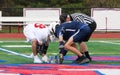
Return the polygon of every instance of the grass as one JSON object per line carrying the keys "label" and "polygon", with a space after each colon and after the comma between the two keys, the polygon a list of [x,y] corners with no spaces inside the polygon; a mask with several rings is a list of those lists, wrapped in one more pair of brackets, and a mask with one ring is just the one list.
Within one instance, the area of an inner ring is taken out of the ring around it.
{"label": "grass", "polygon": [[[119,57],[120,53],[120,41],[119,41],[120,39],[90,39],[90,41],[86,43],[87,45],[91,56],[98,55],[102,56],[103,55],[109,56],[114,55],[118,55]],[[25,42],[25,39],[11,39],[13,40],[7,39],[0,39],[1,43],[0,41],[0,48],[2,48],[16,52],[23,54],[30,55],[32,52],[31,47],[4,47],[7,45],[28,45],[30,46],[31,44],[27,42]],[[19,56],[11,54],[6,52],[0,51],[0,60],[4,60],[6,62],[0,62],[0,64],[20,64],[29,63],[33,63],[33,59],[26,58]],[[48,50],[48,56],[53,55],[53,53],[54,53],[58,54],[59,50],[58,49],[58,42],[53,42],[51,43],[50,44]],[[104,62],[92,61],[91,64],[119,64],[119,62],[115,61],[117,62]],[[74,54],[70,52],[69,51],[67,55],[76,55]],[[108,42],[110,43],[107,43]],[[115,43],[117,44],[114,44]],[[65,62],[66,64],[66,61]]]}

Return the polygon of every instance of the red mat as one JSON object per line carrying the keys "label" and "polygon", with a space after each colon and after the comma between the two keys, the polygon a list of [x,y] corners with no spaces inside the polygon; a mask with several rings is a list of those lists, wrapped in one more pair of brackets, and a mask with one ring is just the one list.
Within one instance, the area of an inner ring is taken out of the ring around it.
{"label": "red mat", "polygon": [[[120,69],[120,66],[110,65],[94,65],[90,64],[78,65],[67,65],[51,64],[3,64],[5,65],[0,64],[0,71],[1,69],[0,73],[15,73],[15,74],[17,73],[21,75],[27,75],[36,74],[40,74],[55,75],[104,75],[97,70],[84,70],[87,69],[92,69],[96,68],[100,69],[101,68],[105,68],[109,69],[111,68],[116,69]],[[77,70],[77,69],[81,69],[82,70]]]}

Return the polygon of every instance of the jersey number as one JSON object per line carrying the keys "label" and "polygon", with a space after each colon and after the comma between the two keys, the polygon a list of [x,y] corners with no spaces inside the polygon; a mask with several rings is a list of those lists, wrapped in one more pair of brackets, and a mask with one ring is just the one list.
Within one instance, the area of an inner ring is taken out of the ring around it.
{"label": "jersey number", "polygon": [[46,28],[46,26],[42,24],[35,23],[34,26],[36,28],[40,28],[41,29]]}

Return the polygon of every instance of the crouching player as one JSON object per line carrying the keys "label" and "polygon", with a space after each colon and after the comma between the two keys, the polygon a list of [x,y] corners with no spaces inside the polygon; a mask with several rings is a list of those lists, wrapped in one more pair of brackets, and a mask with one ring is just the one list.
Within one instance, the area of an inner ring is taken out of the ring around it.
{"label": "crouching player", "polygon": [[[33,56],[34,61],[33,59],[34,64],[35,63],[44,63],[42,62],[48,63],[49,61],[48,57],[46,56],[48,55],[46,55],[50,40],[50,30],[49,29],[46,25],[35,23],[31,24],[30,24],[26,26],[25,25],[23,32],[28,42],[31,42],[32,46]],[[42,57],[42,59],[40,59],[37,55],[39,52]]]}
{"label": "crouching player", "polygon": [[[69,41],[70,37],[73,38],[70,36],[76,35],[74,33],[76,32],[77,28],[75,28],[74,30],[74,26],[75,25],[77,27],[74,23],[74,25],[73,25],[73,24],[71,25],[72,21],[71,23],[71,19],[69,15],[61,15],[60,18],[61,24],[62,22],[63,28],[61,25],[56,27],[56,32],[58,32],[59,34],[58,33],[58,37],[61,33],[64,33],[64,35],[62,34],[62,39],[64,39],[67,43]],[[85,37],[83,35],[80,39],[79,37],[80,41],[80,44],[81,48],[86,48],[83,46],[86,46],[84,42],[84,41],[88,41],[89,38],[93,31],[95,30],[96,26],[95,24],[93,25],[94,27],[89,26],[90,30],[91,29],[89,34],[83,34],[88,36]],[[77,47],[76,47],[75,43],[72,42],[70,46],[72,47],[70,48],[75,47],[73,48],[75,49],[69,49],[71,48],[68,49],[67,50],[70,50],[76,54],[80,54],[78,55],[78,59],[75,60],[78,61],[79,60],[81,61],[78,63],[85,63],[86,61],[86,59],[83,59],[82,58],[83,57],[82,55],[83,54],[81,54],[77,51]],[[62,46],[60,49],[61,50],[60,54],[60,58],[63,58],[63,56],[65,56],[67,52],[67,51],[66,52]],[[61,42],[60,43],[61,46],[64,45],[63,41]],[[91,60],[90,56],[88,57],[87,55],[86,57]],[[80,34],[81,33],[82,36],[82,30],[81,29],[83,28],[79,29],[81,30]],[[64,30],[65,27],[67,27],[69,28]],[[59,32],[60,30],[61,28],[62,30],[62,32]],[[85,26],[89,25],[85,23]],[[69,25],[73,26],[72,27],[69,27]],[[68,26],[63,26],[66,25],[67,25],[68,23]],[[70,44],[65,44],[66,45],[64,46],[68,45]],[[59,62],[62,63],[62,62],[63,61]],[[82,38],[84,37],[85,39]],[[82,24],[84,24],[83,22]],[[57,37],[57,33],[56,34]],[[81,56],[82,56],[82,57],[79,57]],[[87,32],[87,29],[86,30]],[[62,54],[62,57],[61,56]],[[80,58],[82,59],[80,60],[81,59]]]}
{"label": "crouching player", "polygon": [[[62,16],[62,19],[64,19],[62,22],[66,21],[65,20],[68,22],[70,21],[74,21],[83,22],[81,23],[86,24],[90,26],[90,27],[93,31],[92,32],[94,31],[96,27],[96,23],[95,22],[92,18],[85,14],[81,13],[74,13],[70,15],[70,17],[66,20],[66,19],[67,16],[65,15]],[[85,42],[81,42],[80,45],[80,52],[84,54],[85,54],[86,58],[87,57],[91,62],[92,60],[89,54],[88,48]],[[62,49],[60,53],[61,60],[61,64],[63,59],[64,59],[63,56],[65,56],[67,52],[67,51],[68,50]],[[69,38],[67,38],[63,37],[66,42],[68,39]],[[74,46],[76,46],[75,43]]]}

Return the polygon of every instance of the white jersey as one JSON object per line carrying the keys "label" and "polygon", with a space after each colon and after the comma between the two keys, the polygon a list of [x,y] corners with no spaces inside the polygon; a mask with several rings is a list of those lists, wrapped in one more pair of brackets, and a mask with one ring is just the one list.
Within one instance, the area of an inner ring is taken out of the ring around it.
{"label": "white jersey", "polygon": [[48,41],[48,36],[50,35],[50,31],[49,31],[48,27],[42,24],[34,23],[36,24],[30,24],[25,27],[23,32],[27,39],[27,41],[31,42],[33,39],[38,39],[36,40],[40,43],[44,43]]}

